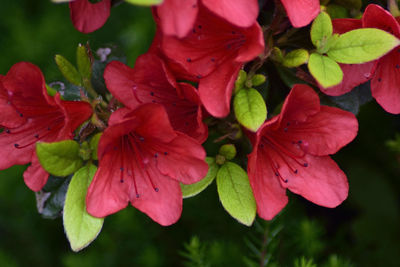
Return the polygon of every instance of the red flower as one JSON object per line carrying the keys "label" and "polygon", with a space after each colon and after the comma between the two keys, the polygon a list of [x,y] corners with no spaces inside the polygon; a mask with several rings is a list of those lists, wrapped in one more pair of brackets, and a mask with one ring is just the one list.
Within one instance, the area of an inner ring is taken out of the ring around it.
{"label": "red flower", "polygon": [[296,28],[305,26],[309,24],[320,12],[320,4],[319,0],[281,0],[282,3],[285,9],[291,23]]}
{"label": "red flower", "polygon": [[[351,91],[355,87],[365,82],[366,82],[372,78],[375,70],[377,61],[373,61],[362,64],[339,64],[343,72],[343,79],[341,83],[335,86],[324,88],[321,84],[319,87],[323,93],[333,96],[337,96],[342,95]],[[357,19],[334,19],[333,22],[333,29],[334,33],[342,34],[355,29],[362,28],[362,24],[361,20]]]}
{"label": "red flower", "polygon": [[196,139],[200,142],[204,142],[207,137],[208,133],[206,125],[202,121],[202,116],[201,103],[196,90],[192,85],[185,83],[177,83],[175,78],[161,59],[154,54],[148,53],[138,58],[133,69],[120,62],[116,61],[109,63],[104,72],[104,77],[107,87],[110,91],[118,100],[131,109],[134,109],[144,103],[158,103],[163,105],[168,114],[172,127],[176,130],[186,134]]}
{"label": "red flower", "polygon": [[[398,46],[389,53],[379,59],[374,76],[371,81],[371,89],[372,95],[376,100],[387,112],[399,115],[400,111],[400,46]],[[400,38],[400,24],[390,13],[377,5],[371,4],[367,6],[362,18],[363,27],[376,28],[386,31],[394,35],[398,38]]]}
{"label": "red flower", "polygon": [[89,33],[94,31],[100,28],[104,25],[108,18],[110,14],[111,4],[111,0],[102,0],[97,3],[92,3],[88,0],[76,0],[69,3],[71,19],[75,28],[83,33]]}
{"label": "red flower", "polygon": [[282,108],[281,114],[264,123],[255,135],[253,152],[249,155],[248,167],[249,179],[256,199],[258,213],[263,219],[271,220],[287,203],[288,199],[285,193],[287,189],[302,196],[315,204],[328,207],[337,207],[348,195],[348,183],[345,175],[337,165],[328,155],[336,153],[339,149],[347,144],[355,138],[358,128],[357,120],[353,114],[333,107],[320,106],[318,95],[307,85],[295,85],[286,99]]}
{"label": "red flower", "polygon": [[22,62],[14,65],[7,74],[1,79],[0,94],[0,110],[1,114],[0,125],[5,127],[4,131],[0,134],[0,145],[3,155],[8,155],[0,158],[0,169],[5,169],[17,164],[25,164],[32,162],[31,166],[24,172],[24,180],[28,187],[34,191],[40,190],[47,181],[48,175],[40,165],[37,158],[35,150],[35,143],[40,140],[47,142],[54,142],[72,138],[74,130],[82,123],[89,118],[92,113],[91,106],[86,102],[61,101],[58,93],[54,97],[50,97],[47,93],[44,78],[39,68],[32,64],[26,62]]}
{"label": "red flower", "polygon": [[181,66],[186,72],[183,76],[191,75],[192,80],[199,81],[199,95],[202,102],[205,107],[210,114],[216,117],[223,117],[228,115],[230,107],[230,100],[234,82],[238,72],[245,62],[252,60],[263,51],[264,47],[263,35],[260,26],[256,23],[247,28],[240,28],[215,15],[201,5],[199,5],[199,11],[195,25],[192,30],[186,37],[181,39],[174,37],[164,35],[161,39],[161,48],[170,61]]}
{"label": "red flower", "polygon": [[165,0],[161,5],[157,7],[157,12],[160,18],[160,23],[164,34],[175,36],[179,38],[185,37],[193,28],[199,9],[199,5],[203,4],[207,8],[216,15],[239,27],[249,27],[255,23],[258,15],[258,4],[256,0],[217,0],[219,1],[211,0]]}
{"label": "red flower", "polygon": [[197,182],[207,174],[208,166],[205,162],[205,151],[197,141],[179,132],[174,131],[169,122],[168,116],[163,107],[157,104],[143,104],[134,111],[124,108],[118,110],[111,115],[109,122],[109,126],[104,132],[100,140],[98,149],[99,167],[89,188],[86,200],[88,213],[97,217],[103,217],[116,212],[126,207],[129,202],[135,207],[145,213],[155,221],[162,225],[169,225],[174,223],[179,219],[182,209],[182,195],[179,182],[187,184]]}

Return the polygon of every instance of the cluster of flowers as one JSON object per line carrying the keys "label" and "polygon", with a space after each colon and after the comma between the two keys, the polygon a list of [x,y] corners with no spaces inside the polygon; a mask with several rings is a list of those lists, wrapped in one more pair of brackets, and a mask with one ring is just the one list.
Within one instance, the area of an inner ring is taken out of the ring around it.
{"label": "cluster of flowers", "polygon": [[[86,202],[88,212],[97,217],[103,217],[125,208],[129,202],[161,225],[171,225],[179,219],[182,209],[182,195],[179,183],[190,184],[200,181],[207,173],[208,166],[205,162],[206,153],[201,144],[207,139],[208,131],[203,119],[207,116],[222,118],[229,114],[232,92],[239,69],[265,51],[263,32],[256,20],[259,12],[257,0],[234,0],[226,1],[196,0],[165,0],[163,4],[152,9],[158,32],[149,51],[138,58],[133,69],[117,61],[110,62],[104,72],[104,79],[109,92],[124,106],[111,114],[98,146],[99,167],[88,190]],[[346,176],[329,156],[335,153],[354,139],[358,130],[357,120],[353,114],[334,107],[322,106],[316,92],[308,85],[295,85],[285,100],[280,114],[266,121],[255,133],[247,132],[254,148],[248,156],[248,176],[256,200],[258,216],[270,220],[287,204],[286,188],[319,205],[335,208],[348,196],[348,185]],[[93,109],[88,102],[63,101],[58,93],[53,97],[48,95],[43,75],[38,68],[29,63],[17,63],[6,75],[0,77],[0,125],[5,129],[0,134],[0,145],[7,156],[0,158],[0,170],[16,164],[31,164],[24,174],[26,185],[36,192],[45,185],[48,175],[39,164],[35,151],[36,141],[54,142],[72,138],[74,130],[92,115]],[[321,90],[338,95],[366,80],[364,67],[368,71],[374,96],[388,112],[400,113],[399,74],[400,54],[397,47],[393,52],[373,63],[368,63],[363,67],[342,65],[346,80],[338,87]],[[75,26],[83,32],[90,32],[102,26],[110,13],[111,0],[104,0],[94,4],[86,0],[76,0],[70,4],[71,16]],[[361,20],[339,20],[335,22],[335,31],[342,32],[359,27],[378,27],[400,37],[400,24],[387,12],[375,5],[370,5]],[[294,27],[306,26],[319,12],[319,1],[295,1],[281,0]],[[362,74],[363,81],[353,81]]]}

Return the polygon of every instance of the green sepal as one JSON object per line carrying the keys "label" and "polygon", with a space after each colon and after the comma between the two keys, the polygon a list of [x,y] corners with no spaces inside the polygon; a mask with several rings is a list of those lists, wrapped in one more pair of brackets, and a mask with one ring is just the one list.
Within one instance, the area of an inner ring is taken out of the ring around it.
{"label": "green sepal", "polygon": [[88,164],[77,171],[74,175],[69,185],[65,200],[63,215],[63,223],[65,232],[70,243],[71,249],[76,252],[77,252],[88,246],[99,234],[103,225],[104,218],[96,218],[87,213],[85,200],[88,188],[96,172],[97,168],[94,164]]}
{"label": "green sepal", "polygon": [[308,68],[313,77],[325,88],[337,85],[342,81],[343,77],[343,73],[339,65],[334,61],[328,57],[313,52],[310,56],[308,63]]}
{"label": "green sepal", "polygon": [[256,74],[252,77],[251,82],[252,86],[258,86],[266,82],[266,78],[265,75],[261,74]]}
{"label": "green sepal", "polygon": [[79,44],[77,48],[76,54],[77,62],[78,69],[81,76],[81,77],[89,80],[91,79],[92,71],[92,66],[90,58],[88,54],[87,47],[81,44]]}
{"label": "green sepal", "polygon": [[187,198],[192,197],[200,193],[201,192],[211,184],[215,178],[217,174],[219,167],[215,162],[215,158],[208,157],[204,160],[208,163],[209,167],[207,175],[200,181],[196,183],[192,184],[180,184],[183,198]]}
{"label": "green sepal", "polygon": [[125,0],[125,2],[132,4],[146,6],[159,5],[164,1],[162,0]]}
{"label": "green sepal", "polygon": [[217,175],[217,187],[220,200],[224,208],[230,215],[243,224],[249,226],[253,223],[256,215],[256,204],[250,184],[246,173],[238,164],[231,162],[227,162],[219,168]]}
{"label": "green sepal", "polygon": [[45,87],[46,85],[46,89],[49,96],[55,96],[57,92],[57,90],[53,88],[46,84]]}
{"label": "green sepal", "polygon": [[291,51],[287,54],[284,57],[282,62],[283,66],[291,68],[293,67],[297,67],[308,62],[309,56],[309,54],[307,50],[303,49],[298,49]]}
{"label": "green sepal", "polygon": [[235,146],[232,144],[225,144],[221,146],[219,150],[219,154],[225,157],[226,159],[231,160],[235,157],[237,152]]}
{"label": "green sepal", "polygon": [[335,43],[329,49],[327,53],[329,57],[337,62],[347,64],[359,64],[378,59],[400,44],[400,40],[394,36],[382,30],[373,28],[361,28],[363,29],[358,29],[347,32],[339,36]]}
{"label": "green sepal", "polygon": [[266,105],[262,96],[257,90],[252,88],[248,89],[244,89],[239,91],[234,97],[233,105],[235,114],[238,122],[247,128],[255,132],[262,125],[265,120],[267,116],[267,112]]}
{"label": "green sepal", "polygon": [[58,176],[67,176],[75,172],[82,166],[83,162],[82,158],[80,156],[80,148],[79,144],[75,141],[71,140],[67,140],[59,142],[52,143],[36,142],[36,152],[40,162],[41,166],[48,172],[53,175]]}
{"label": "green sepal", "polygon": [[247,74],[244,70],[240,70],[237,78],[235,82],[235,91],[234,89],[235,93],[236,93],[243,88],[245,83],[247,79]]}
{"label": "green sepal", "polygon": [[56,63],[60,71],[65,78],[71,83],[75,85],[80,86],[82,85],[82,81],[81,76],[78,71],[67,59],[60,55],[56,55],[55,58]]}
{"label": "green sepal", "polygon": [[310,33],[311,37],[311,40],[315,47],[319,48],[319,47],[324,45],[325,41],[328,37],[332,35],[333,29],[332,22],[330,16],[325,12],[321,12],[315,19],[312,24]]}
{"label": "green sepal", "polygon": [[92,159],[94,160],[98,160],[98,144],[102,135],[102,133],[98,133],[92,137],[90,141],[90,148],[92,152]]}

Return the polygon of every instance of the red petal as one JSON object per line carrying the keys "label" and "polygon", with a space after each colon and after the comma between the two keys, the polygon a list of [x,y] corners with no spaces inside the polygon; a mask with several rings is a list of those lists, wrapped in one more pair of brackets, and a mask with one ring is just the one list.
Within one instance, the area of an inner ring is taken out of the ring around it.
{"label": "red petal", "polygon": [[23,175],[25,183],[31,190],[36,192],[42,189],[46,183],[48,179],[49,175],[41,166],[37,156],[35,151],[35,153],[33,153],[31,164],[24,173]]}
{"label": "red petal", "polygon": [[213,0],[202,0],[202,2],[209,10],[227,20],[231,23],[237,26],[242,27],[248,27],[255,23],[259,12],[258,3],[256,0],[221,0],[217,1]]}
{"label": "red petal", "polygon": [[157,167],[161,173],[177,180],[185,184],[191,184],[200,180],[206,176],[209,167],[205,161],[206,153],[202,146],[195,140],[185,135],[178,132],[178,135],[175,139],[168,143],[162,144],[157,144],[158,157],[157,160]]}
{"label": "red petal", "polygon": [[104,25],[108,18],[110,14],[111,4],[111,0],[103,0],[97,3],[92,3],[88,0],[76,0],[69,3],[71,19],[75,28],[83,33],[89,33],[94,31],[100,28]]}
{"label": "red petal", "polygon": [[221,118],[227,116],[230,110],[230,102],[235,80],[242,65],[243,64],[237,63],[228,62],[225,64],[223,64],[211,74],[204,78],[200,80],[198,91],[199,90],[200,98],[204,106],[207,110],[212,116]]}
{"label": "red petal", "polygon": [[363,27],[368,28],[377,28],[388,32],[395,35],[395,36],[400,37],[400,25],[392,15],[386,10],[379,6],[374,4],[369,4],[365,10],[363,15],[362,20]]}
{"label": "red petal", "polygon": [[337,206],[343,202],[347,198],[348,192],[348,184],[346,176],[333,160],[329,156],[319,157],[310,155],[306,155],[304,159],[308,164],[308,166],[298,170],[298,174],[293,174],[287,165],[283,165],[279,170],[283,177],[289,177],[286,185],[289,190],[304,197],[308,200],[318,205],[332,208]]}
{"label": "red petal", "polygon": [[63,101],[61,102],[64,107],[66,111],[66,119],[69,127],[69,131],[72,133],[76,129],[84,122],[89,119],[92,114],[92,108],[90,104],[86,102],[80,101]]}
{"label": "red petal", "polygon": [[372,95],[381,106],[388,112],[394,114],[400,114],[400,51],[400,47],[397,47],[391,52],[387,55],[379,59],[378,66],[376,70],[374,78],[371,81],[371,89]]}
{"label": "red petal", "polygon": [[319,156],[333,154],[335,153],[350,142],[356,137],[358,129],[358,122],[355,116],[351,113],[337,108],[325,106],[321,106],[320,112],[309,117],[306,121],[299,124],[293,124],[287,127],[287,132],[286,130],[284,139],[298,140],[302,140],[301,147],[307,153]]}
{"label": "red petal", "polygon": [[[119,175],[121,172],[119,169],[121,165],[120,157],[117,151],[110,150],[108,153],[102,153],[102,158],[100,158],[99,167],[95,175],[91,184],[90,184],[86,198],[87,212],[96,217],[104,217],[120,210],[126,207],[129,201],[128,185],[132,182],[130,180],[126,179],[125,183],[120,183],[120,179]],[[101,139],[103,139],[102,135]]]}
{"label": "red petal", "polygon": [[333,33],[335,33],[342,34],[355,29],[362,28],[362,23],[361,19],[355,19],[346,18],[342,19],[336,19],[332,20],[333,28]]}
{"label": "red petal", "polygon": [[315,114],[319,111],[320,107],[320,103],[319,98],[312,88],[306,85],[302,84],[295,84],[289,94],[286,98],[284,103],[282,109],[280,116],[280,123],[282,120],[303,122],[311,115]]}
{"label": "red petal", "polygon": [[285,207],[288,202],[288,198],[286,195],[286,189],[282,187],[271,166],[267,161],[267,159],[264,151],[257,150],[258,142],[254,147],[253,152],[248,157],[248,171],[249,179],[254,195],[257,205],[257,212],[260,217],[266,220],[270,220],[274,217]]}
{"label": "red petal", "polygon": [[20,115],[10,102],[8,96],[8,92],[3,88],[2,84],[0,79],[0,111],[2,115],[0,117],[0,126],[3,126],[7,128],[14,128],[19,126],[24,123],[26,119],[25,118],[20,116]]}
{"label": "red petal", "polygon": [[327,88],[325,88],[320,85],[319,86],[322,92],[328,95],[333,96],[337,96],[342,95],[351,91],[355,87],[371,79],[375,71],[376,66],[378,61],[373,61],[368,63],[360,64],[339,64],[343,72],[343,80],[339,85]]}
{"label": "red petal", "polygon": [[294,27],[302,27],[307,25],[319,14],[320,10],[320,4],[318,0],[281,0],[281,1],[285,8],[290,21]]}
{"label": "red petal", "polygon": [[179,38],[185,37],[193,27],[195,21],[197,16],[198,10],[197,0],[187,0],[183,1],[179,0],[165,0],[161,5],[156,8],[162,30],[164,34],[169,35],[176,36]]}
{"label": "red petal", "polygon": [[106,67],[104,73],[104,77],[107,88],[115,98],[126,106],[132,109],[141,104],[140,103],[134,93],[137,87],[136,83],[134,82],[132,78],[134,74],[133,69],[118,61],[111,61]]}

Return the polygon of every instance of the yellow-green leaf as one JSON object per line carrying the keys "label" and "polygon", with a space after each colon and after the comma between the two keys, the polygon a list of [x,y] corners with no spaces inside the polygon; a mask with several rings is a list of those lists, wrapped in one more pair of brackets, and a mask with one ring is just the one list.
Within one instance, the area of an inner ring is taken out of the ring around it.
{"label": "yellow-green leaf", "polygon": [[48,172],[53,175],[58,176],[67,176],[73,173],[79,169],[82,165],[83,161],[79,155],[80,148],[79,144],[75,141],[71,140],[67,140],[59,142],[52,143],[36,142],[36,150],[41,166]]}
{"label": "yellow-green leaf", "polygon": [[284,56],[282,64],[287,67],[291,68],[293,67],[297,67],[308,62],[309,54],[307,50],[303,49],[297,49],[290,52]]}
{"label": "yellow-green leaf", "polygon": [[125,2],[132,4],[146,6],[158,5],[162,3],[164,1],[162,0],[125,0]]}
{"label": "yellow-green leaf", "polygon": [[400,40],[394,36],[382,30],[373,28],[361,28],[363,29],[358,29],[347,32],[339,36],[335,43],[330,47],[327,53],[329,57],[337,62],[347,64],[359,64],[378,59],[400,44]]}
{"label": "yellow-green leaf", "polygon": [[330,16],[325,12],[321,12],[316,18],[313,22],[311,28],[311,33],[310,31],[312,43],[318,48],[324,45],[325,41],[328,37],[332,35],[333,29],[332,22]]}
{"label": "yellow-green leaf", "polygon": [[343,77],[343,73],[339,65],[333,60],[326,56],[321,55],[313,52],[310,56],[308,63],[308,68],[313,77],[325,88],[337,85],[342,81]]}
{"label": "yellow-green leaf", "polygon": [[266,118],[267,112],[266,105],[262,96],[257,90],[252,88],[248,89],[242,89],[235,95],[233,103],[235,114],[238,122],[247,128],[255,132],[262,125]]}
{"label": "yellow-green leaf", "polygon": [[73,84],[79,86],[81,86],[81,76],[77,70],[67,59],[60,55],[56,55],[55,58],[56,63],[60,71],[67,80]]}
{"label": "yellow-green leaf", "polygon": [[101,230],[103,224],[104,218],[96,218],[87,213],[86,208],[85,200],[88,188],[97,169],[95,165],[90,164],[83,167],[74,174],[68,188],[65,201],[63,215],[63,221],[65,232],[70,243],[72,250],[76,252],[81,250],[90,244],[97,237]]}
{"label": "yellow-green leaf", "polygon": [[250,226],[254,221],[256,214],[256,204],[247,174],[240,166],[232,162],[227,162],[221,166],[217,174],[217,185],[219,197],[222,204],[226,211],[233,217],[241,223]]}

